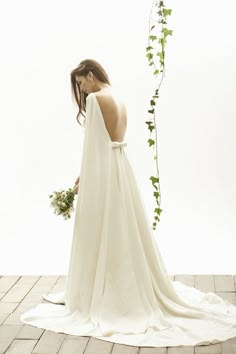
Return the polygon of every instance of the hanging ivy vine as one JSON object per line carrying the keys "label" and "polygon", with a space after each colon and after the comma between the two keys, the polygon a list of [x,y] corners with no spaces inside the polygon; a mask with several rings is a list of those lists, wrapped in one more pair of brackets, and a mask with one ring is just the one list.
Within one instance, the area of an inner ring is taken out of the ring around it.
{"label": "hanging ivy vine", "polygon": [[[156,101],[159,97],[159,90],[165,74],[165,48],[167,41],[166,39],[168,35],[172,35],[173,31],[167,28],[167,16],[171,15],[172,10],[166,8],[163,1],[154,0],[151,8],[149,20],[148,45],[146,48],[146,56],[150,66],[154,68],[153,74],[157,80],[157,86],[151,98],[148,112],[151,116],[149,120],[145,121],[150,132],[150,136],[148,140],[149,146],[150,147],[156,148],[154,158],[156,162],[157,176],[151,176],[150,178],[154,190],[153,194],[157,205],[154,210],[154,215],[153,230],[156,230],[156,226],[159,221],[162,210],[160,206],[161,202],[159,175],[157,152],[157,135],[156,114]],[[152,137],[153,133],[155,137]]]}

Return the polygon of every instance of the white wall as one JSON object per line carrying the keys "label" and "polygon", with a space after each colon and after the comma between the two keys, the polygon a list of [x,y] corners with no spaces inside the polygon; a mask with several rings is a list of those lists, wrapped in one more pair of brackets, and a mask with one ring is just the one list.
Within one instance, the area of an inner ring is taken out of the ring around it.
{"label": "white wall", "polygon": [[[53,190],[66,189],[73,185],[80,172],[83,141],[83,129],[76,123],[77,108],[71,100],[70,72],[83,59],[92,58],[101,62],[107,70],[114,86],[123,91],[129,114],[127,137],[129,144],[127,152],[133,167],[152,222],[154,203],[149,178],[155,171],[152,151],[146,142],[150,138],[145,122],[154,83],[152,72],[145,57],[148,33],[148,21],[151,1],[115,1],[83,2],[72,0],[57,0],[35,2],[24,0],[3,3],[0,22],[1,44],[0,69],[1,164],[0,247],[0,274],[66,274],[68,268],[73,226],[73,219],[66,221],[55,215],[49,205],[49,195]],[[235,61],[236,47],[235,2],[230,0],[225,3],[211,0],[197,2],[180,0],[166,2],[166,6],[174,10],[168,21],[168,28],[173,29],[173,36],[168,38],[166,53],[166,74],[160,93],[158,116],[158,146],[162,212],[155,236],[167,268],[170,274],[236,274],[235,248],[236,216],[235,102],[236,82]]]}

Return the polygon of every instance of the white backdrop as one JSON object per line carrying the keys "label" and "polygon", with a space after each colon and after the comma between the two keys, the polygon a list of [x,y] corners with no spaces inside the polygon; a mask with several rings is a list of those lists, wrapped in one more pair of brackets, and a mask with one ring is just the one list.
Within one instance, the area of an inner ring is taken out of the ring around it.
{"label": "white backdrop", "polygon": [[[155,205],[149,178],[155,171],[153,152],[148,146],[149,133],[146,126],[148,103],[153,91],[154,79],[145,55],[148,33],[148,21],[151,1],[122,0],[114,2],[106,0],[83,2],[72,0],[33,1],[28,0],[14,1],[2,3],[0,16],[1,50],[0,62],[1,176],[0,274],[66,274],[68,269],[74,219],[66,221],[55,215],[49,205],[49,194],[54,190],[71,188],[80,172],[83,141],[83,130],[76,121],[77,108],[71,99],[70,72],[83,59],[92,58],[100,62],[108,72],[114,87],[121,90],[128,109],[127,151],[152,223]],[[235,248],[236,224],[236,176],[235,139],[236,45],[235,2],[231,0],[224,2],[212,0],[198,2],[183,0],[176,2],[172,0],[165,4],[174,11],[168,19],[168,28],[173,30],[173,36],[168,38],[166,53],[166,74],[158,102],[158,155],[161,189],[161,220],[154,234],[169,274],[236,274]]]}

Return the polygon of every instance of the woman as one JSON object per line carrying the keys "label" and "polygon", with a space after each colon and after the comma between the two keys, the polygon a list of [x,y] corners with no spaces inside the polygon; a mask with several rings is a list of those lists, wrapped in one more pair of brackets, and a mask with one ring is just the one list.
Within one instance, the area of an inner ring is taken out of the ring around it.
{"label": "woman", "polygon": [[[73,96],[78,104],[79,108],[78,118],[83,109],[86,105],[86,98],[90,92],[94,92],[98,93],[97,98],[102,111],[103,117],[111,139],[115,141],[123,140],[124,135],[127,123],[127,114],[125,106],[119,107],[112,102],[111,97],[106,97],[112,95],[112,88],[108,76],[102,66],[97,62],[93,60],[85,60],[80,63],[80,66],[72,71],[71,76],[71,80]],[[80,176],[75,181],[74,191],[78,194],[78,189]]]}
{"label": "woman", "polygon": [[170,346],[195,345],[216,343],[236,336],[236,307],[213,293],[203,293],[196,289],[171,280],[167,272],[152,231],[141,195],[126,150],[127,143],[124,139],[127,125],[127,115],[125,106],[115,93],[103,67],[94,60],[87,59],[82,61],[71,73],[72,92],[79,108],[77,119],[80,124],[79,117],[86,114],[83,151],[80,175],[77,179],[74,187],[78,194],[74,223],[74,227],[69,269],[64,291],[60,293],[43,295],[44,299],[52,304],[44,303],[38,305],[21,316],[21,321],[37,327],[70,334],[94,337],[112,342],[141,346],[166,347]]}

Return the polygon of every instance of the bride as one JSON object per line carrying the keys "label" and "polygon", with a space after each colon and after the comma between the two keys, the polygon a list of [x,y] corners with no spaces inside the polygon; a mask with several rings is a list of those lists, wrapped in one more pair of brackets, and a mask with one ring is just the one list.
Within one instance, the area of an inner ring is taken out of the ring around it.
{"label": "bride", "polygon": [[133,169],[129,161],[125,136],[127,124],[127,111],[122,99],[115,93],[105,70],[100,63],[90,58],[82,61],[71,73],[72,92],[79,109],[76,119],[84,129],[84,140],[80,175],[75,182],[74,190],[77,194],[70,262],[64,290],[61,292],[41,295],[47,301],[40,304],[21,315],[21,322],[52,331],[82,336],[91,336],[111,342],[131,345],[160,347],[190,345],[204,345],[220,342],[236,336],[236,307],[211,292],[205,293],[176,281],[172,281],[166,270],[164,262],[158,248],[135,177]]}

